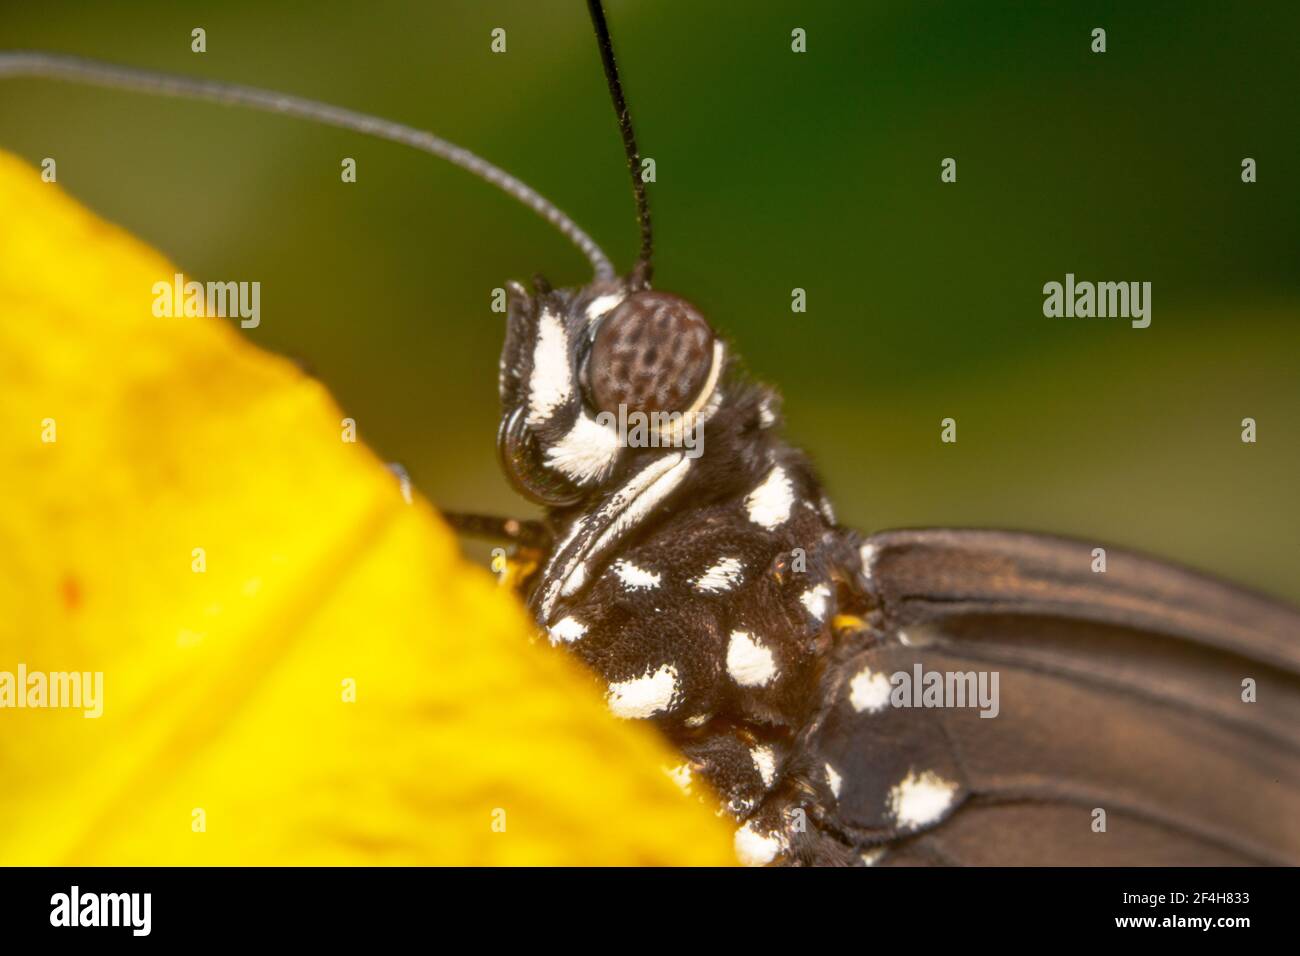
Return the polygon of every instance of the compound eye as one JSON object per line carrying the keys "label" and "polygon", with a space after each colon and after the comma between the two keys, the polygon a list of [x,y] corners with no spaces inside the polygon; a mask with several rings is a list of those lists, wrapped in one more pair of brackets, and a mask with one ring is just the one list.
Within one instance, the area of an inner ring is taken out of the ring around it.
{"label": "compound eye", "polygon": [[617,414],[620,404],[630,412],[684,412],[690,408],[708,379],[713,359],[713,332],[701,314],[686,300],[666,293],[642,292],[629,296],[602,320],[592,345],[587,372],[591,400],[598,410]]}

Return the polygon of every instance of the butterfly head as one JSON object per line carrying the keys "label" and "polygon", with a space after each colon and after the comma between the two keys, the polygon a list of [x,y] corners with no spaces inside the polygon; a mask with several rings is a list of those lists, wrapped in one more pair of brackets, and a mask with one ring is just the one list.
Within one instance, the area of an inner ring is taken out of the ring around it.
{"label": "butterfly head", "polygon": [[697,308],[681,297],[651,290],[631,280],[602,280],[577,290],[553,290],[540,280],[531,293],[515,282],[509,288],[507,331],[500,364],[499,389],[504,410],[497,443],[505,473],[522,494],[549,507],[565,506],[602,493],[612,478],[643,465],[642,458],[696,451],[705,424],[718,410],[723,398],[719,385],[727,358],[726,348]]}

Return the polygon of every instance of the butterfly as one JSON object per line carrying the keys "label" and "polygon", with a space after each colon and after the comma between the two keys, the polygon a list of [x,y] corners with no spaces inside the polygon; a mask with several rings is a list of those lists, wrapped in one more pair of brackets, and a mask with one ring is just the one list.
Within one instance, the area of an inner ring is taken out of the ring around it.
{"label": "butterfly", "polygon": [[1142,555],[1044,535],[976,530],[900,530],[865,535],[841,525],[809,459],[784,437],[779,393],[748,376],[733,346],[688,298],[653,287],[653,233],[640,157],[602,3],[587,0],[632,177],[641,235],[640,259],[624,276],[580,226],[530,187],[485,160],[430,133],[295,97],[45,54],[0,54],[0,75],[34,74],[247,105],[337,125],[423,148],[493,183],[544,216],[589,259],[594,278],[580,289],[510,283],[498,382],[502,413],[497,443],[503,472],[520,493],[546,509],[538,522],[447,513],[455,528],[511,544],[506,575],[551,644],[586,663],[615,716],[655,724],[682,756],[670,772],[680,786],[713,800],[734,823],[736,855],[750,865],[1300,863],[1300,612],[1266,597]]}

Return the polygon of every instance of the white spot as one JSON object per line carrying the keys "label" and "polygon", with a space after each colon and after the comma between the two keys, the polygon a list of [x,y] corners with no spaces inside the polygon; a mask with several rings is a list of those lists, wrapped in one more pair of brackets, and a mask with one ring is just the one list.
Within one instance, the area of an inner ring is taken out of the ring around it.
{"label": "white spot", "polygon": [[775,779],[776,771],[775,753],[769,745],[760,745],[751,750],[751,757],[765,788],[770,789]]}
{"label": "white spot", "polygon": [[692,774],[692,770],[690,764],[685,762],[675,767],[669,768],[663,768],[665,772],[682,791],[688,794],[691,792]]}
{"label": "white spot", "polygon": [[776,417],[771,405],[771,399],[764,399],[761,403],[759,408],[760,424],[761,428],[771,428],[776,422]]}
{"label": "white spot", "polygon": [[667,710],[678,692],[677,671],[675,667],[665,664],[652,674],[622,682],[614,682],[609,685],[608,706],[615,716],[629,719],[650,717],[657,713]]}
{"label": "white spot", "polygon": [[753,810],[757,802],[755,798],[735,797],[720,806],[716,816],[728,815],[736,819],[746,818]]}
{"label": "white spot", "polygon": [[616,561],[610,568],[618,576],[626,588],[630,590],[657,588],[661,582],[660,574],[643,569],[628,561]]}
{"label": "white spot", "polygon": [[686,719],[684,722],[687,727],[696,728],[703,726],[710,720],[710,714],[698,714]]}
{"label": "white spot", "polygon": [[780,466],[774,466],[763,482],[746,497],[745,503],[750,519],[755,523],[769,530],[774,530],[788,519],[794,500],[793,490],[789,479],[784,469]]}
{"label": "white spot", "polygon": [[864,576],[868,581],[873,577],[873,567],[877,554],[878,550],[876,545],[872,543],[864,543],[860,548],[859,554]]}
{"label": "white spot", "polygon": [[892,688],[889,678],[885,674],[872,672],[869,668],[865,668],[850,680],[850,702],[856,712],[880,712],[888,705]]}
{"label": "white spot", "polygon": [[586,484],[605,477],[616,461],[620,448],[617,430],[600,424],[584,412],[579,415],[569,432],[557,442],[546,450],[546,466],[560,471],[578,484]]}
{"label": "white spot", "polygon": [[719,561],[709,568],[693,582],[695,588],[700,591],[718,593],[728,590],[740,582],[742,577],[743,565],[738,559],[731,557],[723,557]]}
{"label": "white spot", "polygon": [[901,828],[915,829],[934,823],[942,817],[950,807],[957,789],[956,784],[943,779],[932,771],[926,771],[918,776],[914,771],[909,771],[908,775],[891,789],[888,799],[889,812]]}
{"label": "white spot", "polygon": [[833,506],[829,499],[823,496],[820,500],[820,511],[829,524],[836,525],[836,519]]}
{"label": "white spot", "polygon": [[871,867],[875,866],[885,856],[885,848],[881,847],[877,847],[862,853],[860,858],[864,866]]}
{"label": "white spot", "polygon": [[578,565],[571,574],[564,591],[566,595],[570,594],[579,589],[585,584],[586,574],[586,569],[585,565]]}
{"label": "white spot", "polygon": [[541,424],[549,419],[557,407],[567,401],[572,393],[572,375],[567,337],[562,320],[551,311],[544,311],[539,321],[539,334],[534,348],[533,365],[529,382],[529,415],[526,422],[531,425]]}
{"label": "white spot", "polygon": [[842,784],[842,777],[831,764],[827,763],[824,766],[828,784],[833,794],[837,799],[840,796]]}
{"label": "white spot", "polygon": [[624,300],[626,293],[620,292],[596,297],[586,308],[586,314],[589,320],[599,318],[614,308]]}
{"label": "white spot", "polygon": [[576,641],[586,633],[587,627],[571,615],[563,618],[549,628],[550,644],[555,645],[561,642],[570,643]]}
{"label": "white spot", "polygon": [[827,610],[828,599],[831,593],[829,587],[824,584],[820,584],[803,592],[800,600],[814,620],[820,623],[824,620]]}
{"label": "white spot", "polygon": [[729,674],[740,686],[757,687],[767,685],[776,674],[776,667],[772,651],[744,631],[734,631],[730,636],[726,662]]}
{"label": "white spot", "polygon": [[747,866],[761,866],[771,863],[784,848],[784,841],[776,834],[758,832],[751,820],[736,830],[734,841],[734,849],[739,862]]}

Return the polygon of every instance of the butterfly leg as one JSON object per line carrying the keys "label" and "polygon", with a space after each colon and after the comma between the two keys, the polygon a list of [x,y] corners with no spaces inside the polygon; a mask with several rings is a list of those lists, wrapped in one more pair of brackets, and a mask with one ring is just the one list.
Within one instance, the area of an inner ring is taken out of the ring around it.
{"label": "butterfly leg", "polygon": [[442,511],[440,516],[458,533],[468,536],[511,543],[526,548],[545,551],[551,547],[552,531],[543,521],[509,518],[478,514]]}

